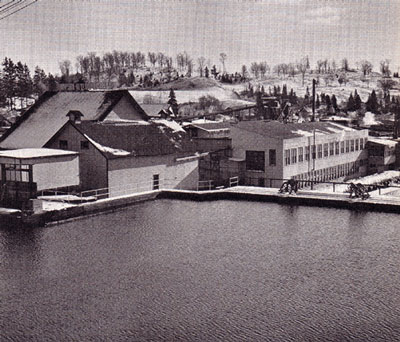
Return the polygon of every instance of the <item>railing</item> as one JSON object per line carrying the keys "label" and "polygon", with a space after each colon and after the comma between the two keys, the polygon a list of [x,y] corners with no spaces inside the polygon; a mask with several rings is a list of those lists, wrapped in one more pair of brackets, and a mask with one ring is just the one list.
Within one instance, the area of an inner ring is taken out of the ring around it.
{"label": "railing", "polygon": [[199,181],[198,180],[197,191],[212,190],[213,188],[213,181],[211,180],[207,180],[203,181]]}
{"label": "railing", "polygon": [[237,176],[235,177],[230,177],[229,180],[229,187],[231,187],[238,186],[239,184],[239,177]]}
{"label": "railing", "polygon": [[[332,191],[336,192],[338,185],[346,185],[346,188],[351,182],[339,182],[325,181],[313,180],[295,179],[298,183],[298,189],[310,187],[312,191],[317,185],[324,184],[332,185]],[[247,186],[270,187],[272,188],[275,183],[279,181],[281,185],[283,181],[288,181],[289,179],[280,178],[255,178],[247,177],[245,183]],[[361,184],[370,191],[378,190],[379,195],[381,195],[381,190],[388,187],[396,188],[400,188],[400,186],[392,184],[393,183],[389,181],[379,182],[372,184],[365,184],[358,182],[354,180],[355,183],[360,183]],[[260,185],[260,180],[263,180],[264,186]]]}

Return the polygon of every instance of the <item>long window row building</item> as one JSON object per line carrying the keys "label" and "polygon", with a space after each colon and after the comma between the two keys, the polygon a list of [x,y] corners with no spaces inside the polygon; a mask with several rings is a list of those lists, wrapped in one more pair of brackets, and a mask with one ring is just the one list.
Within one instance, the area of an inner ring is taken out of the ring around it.
{"label": "long window row building", "polygon": [[245,160],[245,182],[250,185],[271,186],[279,186],[283,179],[293,178],[303,180],[326,181],[341,178],[363,176],[367,174],[368,160],[368,153],[366,147],[368,136],[368,130],[358,130],[332,123],[323,122],[297,123],[284,124],[274,121],[248,121],[239,123],[231,127],[233,158]]}

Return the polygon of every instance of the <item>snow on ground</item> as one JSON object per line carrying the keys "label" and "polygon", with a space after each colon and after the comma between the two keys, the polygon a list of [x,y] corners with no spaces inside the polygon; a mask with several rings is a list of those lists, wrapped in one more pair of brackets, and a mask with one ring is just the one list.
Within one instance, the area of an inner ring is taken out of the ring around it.
{"label": "snow on ground", "polygon": [[363,119],[363,124],[366,126],[374,125],[378,124],[378,123],[375,118],[375,114],[374,114],[370,112],[366,112]]}
{"label": "snow on ground", "polygon": [[42,203],[42,209],[45,211],[59,210],[75,206],[74,204],[73,204],[62,202],[49,201],[43,200]]}
{"label": "snow on ground", "polygon": [[110,153],[117,156],[125,156],[131,154],[130,152],[124,150],[111,148],[111,147],[104,146],[96,142],[88,136],[85,133],[84,135],[95,147],[101,151],[106,153]]}
{"label": "snow on ground", "polygon": [[[346,181],[347,184],[339,184],[335,185],[335,192],[345,192],[347,189],[349,183],[360,183],[365,185],[369,185],[382,182],[389,180],[400,177],[400,171],[389,170],[384,172],[349,180]],[[318,191],[328,193],[333,192],[333,185],[331,184],[328,185],[324,184],[320,184],[313,187]]]}

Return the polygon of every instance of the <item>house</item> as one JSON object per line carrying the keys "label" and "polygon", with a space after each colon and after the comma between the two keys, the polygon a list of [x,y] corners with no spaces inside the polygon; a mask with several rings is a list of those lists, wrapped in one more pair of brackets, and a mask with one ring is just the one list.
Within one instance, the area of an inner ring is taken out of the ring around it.
{"label": "house", "polygon": [[53,149],[39,148],[29,148],[14,150],[0,151],[0,191],[0,200],[1,204],[13,205],[19,207],[30,198],[36,197],[36,193],[40,191],[58,188],[77,188],[79,185],[79,157],[77,152],[66,151]]}
{"label": "house", "polygon": [[38,148],[43,147],[68,120],[67,114],[71,111],[78,111],[83,114],[82,121],[89,121],[120,120],[147,120],[148,116],[130,94],[127,90],[118,90],[116,91],[89,91],[77,92],[71,91],[47,92],[41,96],[35,104],[22,114],[12,126],[0,139],[0,149],[7,149],[30,148]]}
{"label": "house", "polygon": [[59,148],[79,152],[80,156],[80,178],[82,190],[93,189],[108,189],[110,197],[124,194],[157,189],[162,187],[188,189],[196,189],[198,181],[198,156],[185,150],[184,138],[181,133],[175,132],[169,127],[150,122],[140,121],[133,122],[109,121],[98,122],[90,121],[74,121],[72,117],[44,146],[51,148]]}
{"label": "house", "polygon": [[209,152],[232,148],[231,147],[230,130],[230,124],[226,122],[216,122],[208,121],[202,122],[199,120],[201,122],[194,122],[184,125],[184,130],[189,133],[189,138],[193,141],[196,146],[196,150],[200,152]]}
{"label": "house", "polygon": [[368,156],[368,173],[370,174],[379,173],[387,170],[391,170],[395,169],[396,165],[396,158],[397,146],[398,142],[394,141],[395,140],[383,139],[374,137],[370,137],[367,144]]}
{"label": "house", "polygon": [[289,123],[285,124],[275,121],[245,121],[231,126],[232,150],[232,157],[239,162],[245,161],[245,183],[249,185],[269,186],[274,187],[280,186],[282,180],[291,178],[316,181],[327,181],[340,178],[352,178],[367,175],[368,153],[366,146],[368,139],[368,130],[359,130],[328,122]]}

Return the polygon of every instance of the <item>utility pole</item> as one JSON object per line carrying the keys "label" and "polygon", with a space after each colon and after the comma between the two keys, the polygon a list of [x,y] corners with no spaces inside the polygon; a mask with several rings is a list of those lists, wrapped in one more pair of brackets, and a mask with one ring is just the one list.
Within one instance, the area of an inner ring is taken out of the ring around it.
{"label": "utility pole", "polygon": [[314,122],[315,120],[315,93],[316,81],[317,80],[313,79],[312,84],[312,120],[310,121]]}

